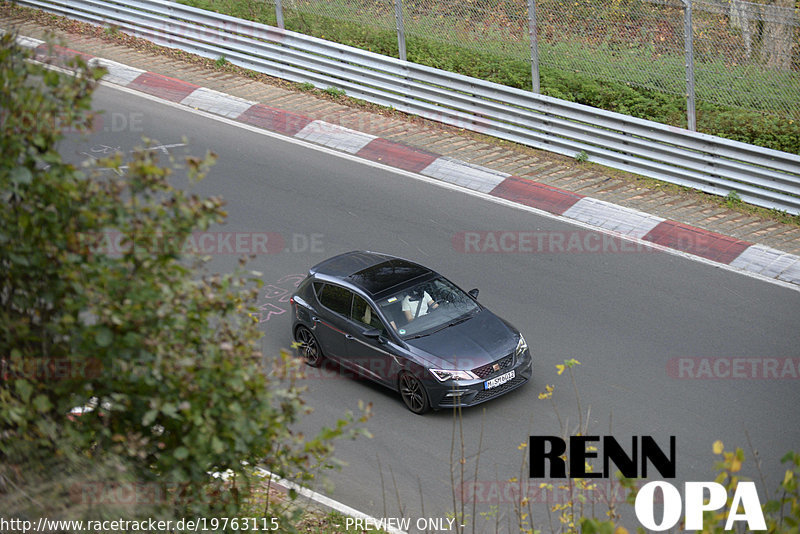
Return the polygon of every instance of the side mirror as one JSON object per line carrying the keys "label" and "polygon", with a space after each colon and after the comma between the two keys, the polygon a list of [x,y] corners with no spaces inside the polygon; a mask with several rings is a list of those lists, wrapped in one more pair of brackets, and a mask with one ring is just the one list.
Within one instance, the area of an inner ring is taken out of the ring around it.
{"label": "side mirror", "polygon": [[379,339],[382,335],[382,331],[377,328],[369,328],[371,329],[364,330],[362,333],[363,336],[368,338],[375,339]]}
{"label": "side mirror", "polygon": [[468,293],[472,298],[477,300],[479,293],[479,289],[477,288],[473,288],[475,289],[471,289]]}

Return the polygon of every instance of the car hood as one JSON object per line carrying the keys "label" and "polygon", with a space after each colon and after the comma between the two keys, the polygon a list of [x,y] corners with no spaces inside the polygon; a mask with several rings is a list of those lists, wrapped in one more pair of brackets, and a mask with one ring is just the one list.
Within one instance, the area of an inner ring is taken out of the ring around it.
{"label": "car hood", "polygon": [[425,353],[424,357],[435,367],[471,370],[499,359],[513,352],[518,342],[518,331],[484,307],[478,314],[463,322],[423,337],[405,341],[411,348]]}

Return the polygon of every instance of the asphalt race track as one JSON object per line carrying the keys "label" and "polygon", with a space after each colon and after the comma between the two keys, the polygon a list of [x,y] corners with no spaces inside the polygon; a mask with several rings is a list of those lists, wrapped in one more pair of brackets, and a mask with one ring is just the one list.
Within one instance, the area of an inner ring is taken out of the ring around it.
{"label": "asphalt race track", "polygon": [[[575,435],[579,419],[576,398],[568,373],[558,375],[556,365],[572,357],[582,363],[573,369],[590,435],[611,435],[628,445],[632,436],[651,435],[666,451],[670,436],[676,436],[676,483],[714,480],[712,442],[722,440],[728,450],[741,446],[746,452],[745,474],[761,481],[752,461],[747,436],[760,457],[768,490],[774,494],[783,472],[778,459],[800,444],[800,393],[797,364],[800,353],[800,292],[675,255],[631,245],[567,251],[556,243],[587,238],[587,230],[519,208],[270,135],[262,134],[104,86],[95,95],[95,107],[106,111],[102,128],[88,139],[68,138],[61,147],[66,159],[77,162],[112,149],[133,150],[145,135],[163,145],[172,154],[216,152],[220,159],[206,180],[192,189],[203,195],[222,195],[227,201],[228,223],[218,231],[246,234],[267,233],[279,251],[258,255],[248,267],[263,273],[264,289],[260,305],[266,355],[291,346],[287,297],[310,266],[329,256],[357,248],[405,256],[440,271],[464,289],[480,288],[480,301],[523,331],[534,356],[534,381],[515,392],[468,411],[455,427],[452,411],[416,416],[407,411],[397,394],[333,371],[309,374],[307,400],[316,410],[300,425],[307,434],[332,423],[347,410],[357,410],[359,400],[372,403],[374,415],[367,425],[374,438],[339,442],[335,456],[348,464],[342,470],[324,474],[329,482],[314,489],[375,517],[446,518],[463,505],[468,525],[477,522],[477,531],[503,532],[514,518],[510,477],[527,481],[527,471],[521,471],[528,435]],[[525,232],[555,245],[541,253],[478,251],[464,252],[457,239],[465,232],[488,232],[497,237]],[[239,256],[219,246],[208,267],[211,271],[233,270]],[[536,527],[549,530],[542,494],[533,495]],[[461,486],[460,437],[463,432],[467,486]],[[548,383],[556,387],[552,401],[537,398]],[[637,526],[631,510],[626,510],[625,524]],[[455,465],[456,492],[451,487],[451,463]],[[763,369],[778,362],[777,375]],[[598,516],[606,510],[601,503],[595,504]]]}

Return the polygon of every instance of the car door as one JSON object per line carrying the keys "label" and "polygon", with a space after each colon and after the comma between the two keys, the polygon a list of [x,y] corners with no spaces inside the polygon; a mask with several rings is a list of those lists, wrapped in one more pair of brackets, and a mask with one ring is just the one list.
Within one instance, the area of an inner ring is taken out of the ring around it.
{"label": "car door", "polygon": [[[361,295],[355,294],[353,300],[350,318],[353,328],[349,329],[352,335],[346,336],[347,359],[351,366],[358,369],[365,376],[382,383],[393,385],[401,368],[399,359],[391,350],[391,342],[387,333],[387,327],[371,305]],[[380,332],[380,336],[368,335],[363,334],[371,330]]]}
{"label": "car door", "polygon": [[326,283],[317,290],[317,297],[322,307],[318,316],[314,318],[316,334],[323,352],[327,357],[341,361],[347,357],[347,345],[345,336],[349,335],[348,329],[352,303],[353,293],[347,289],[334,284]]}

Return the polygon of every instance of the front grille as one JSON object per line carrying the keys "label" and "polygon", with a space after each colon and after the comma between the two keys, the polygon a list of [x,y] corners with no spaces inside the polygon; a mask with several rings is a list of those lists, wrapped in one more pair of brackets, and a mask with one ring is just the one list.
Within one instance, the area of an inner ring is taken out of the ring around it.
{"label": "front grille", "polygon": [[485,401],[502,394],[520,385],[527,380],[523,377],[519,376],[501,385],[494,388],[478,392],[472,402],[477,403]]}
{"label": "front grille", "polygon": [[[488,378],[490,375],[502,373],[504,370],[513,366],[513,354],[509,354],[509,355],[501,359],[473,370],[472,372],[482,379]],[[498,365],[499,367],[496,371],[493,365]]]}

